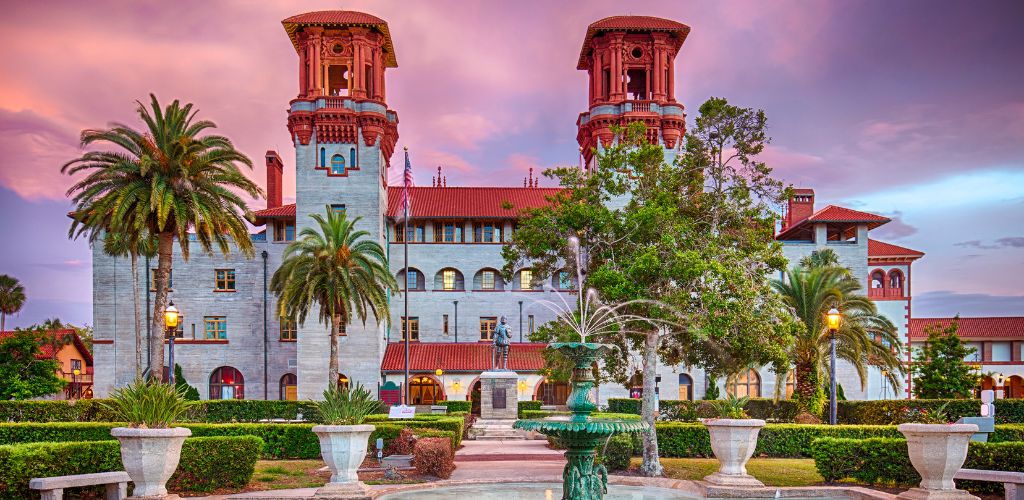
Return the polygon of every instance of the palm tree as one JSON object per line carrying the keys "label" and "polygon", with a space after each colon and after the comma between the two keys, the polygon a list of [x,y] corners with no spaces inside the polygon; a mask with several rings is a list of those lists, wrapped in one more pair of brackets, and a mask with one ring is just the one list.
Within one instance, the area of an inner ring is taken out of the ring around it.
{"label": "palm tree", "polygon": [[283,262],[272,278],[270,288],[278,296],[280,317],[296,319],[302,325],[312,308],[318,307],[319,321],[330,325],[330,352],[328,372],[328,388],[338,380],[338,336],[341,326],[349,324],[354,317],[366,322],[368,313],[372,314],[378,325],[382,319],[390,321],[388,289],[397,290],[397,284],[388,267],[387,258],[381,245],[369,238],[370,232],[354,229],[360,218],[348,220],[345,214],[327,207],[326,217],[319,214],[311,215],[317,226],[303,228],[297,240],[287,246],[283,256]]}
{"label": "palm tree", "polygon": [[14,314],[21,310],[26,299],[23,287],[17,279],[8,275],[0,275],[0,331],[6,331],[5,321],[7,315]]}
{"label": "palm tree", "polygon": [[[834,307],[843,312],[843,322],[836,334],[837,345],[836,356],[850,363],[858,373],[862,386],[866,386],[868,366],[877,366],[884,370],[888,382],[896,388],[903,368],[898,354],[900,343],[896,328],[886,317],[879,314],[873,302],[865,296],[855,294],[860,288],[859,282],[850,276],[849,270],[833,265],[818,267],[797,267],[787,271],[785,281],[773,280],[773,286],[799,321],[790,355],[791,362],[795,368],[795,395],[804,410],[814,411],[822,381],[827,379],[830,348],[830,333],[826,325],[825,313]],[[789,376],[787,372],[779,374],[780,381]]]}
{"label": "palm tree", "polygon": [[138,263],[138,256],[152,257],[156,256],[156,240],[150,236],[136,238],[128,233],[105,233],[103,244],[104,253],[113,257],[126,257],[130,259],[133,284],[133,295],[136,357],[135,370],[135,377],[139,379],[142,375],[142,327]]}
{"label": "palm tree", "polygon": [[64,165],[61,171],[69,175],[88,174],[67,191],[75,203],[69,235],[72,239],[87,233],[90,243],[95,243],[106,233],[125,234],[129,239],[151,234],[156,239],[158,264],[155,279],[155,299],[152,330],[148,340],[151,352],[150,377],[163,380],[163,313],[167,302],[173,245],[176,238],[184,260],[189,258],[190,240],[195,240],[205,252],[212,252],[214,245],[226,256],[233,245],[247,257],[252,257],[254,252],[245,218],[252,215],[239,191],[252,197],[263,197],[263,191],[241,171],[239,164],[252,168],[252,161],[236,149],[226,136],[200,134],[217,126],[209,120],[196,120],[192,103],[182,105],[177,99],[163,109],[153,94],[148,108],[137,100],[137,113],[147,127],[141,132],[116,122],[107,129],[82,131],[82,147],[108,144],[117,147],[112,151],[90,151]]}

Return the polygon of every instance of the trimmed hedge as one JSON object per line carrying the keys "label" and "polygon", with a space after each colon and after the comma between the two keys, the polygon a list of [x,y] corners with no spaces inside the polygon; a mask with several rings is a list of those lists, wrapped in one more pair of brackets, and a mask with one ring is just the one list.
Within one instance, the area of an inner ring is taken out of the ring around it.
{"label": "trimmed hedge", "polygon": [[608,412],[613,413],[622,413],[641,414],[642,401],[640,399],[628,398],[608,398]]}
{"label": "trimmed hedge", "polygon": [[[760,399],[750,399],[744,408],[750,417],[776,422],[792,422],[798,412],[796,402],[789,400]],[[659,400],[659,419],[667,421],[695,422],[699,416],[698,408],[707,401],[665,400]],[[608,412],[641,414],[642,403],[640,399],[624,398],[610,398],[608,402]]]}
{"label": "trimmed hedge", "polygon": [[598,459],[600,463],[604,464],[609,472],[623,471],[629,468],[630,462],[634,449],[634,445],[632,437],[628,434],[618,434],[611,437],[607,442],[603,448],[599,448],[598,453]]}
{"label": "trimmed hedge", "polygon": [[[115,471],[124,469],[121,461],[119,444],[115,441],[91,442],[35,443],[0,446],[0,499],[21,499],[35,496],[28,488],[30,478]],[[222,488],[241,488],[249,482],[253,474],[262,444],[258,437],[187,438],[183,445],[178,469],[168,482],[168,489],[177,492],[207,492]]]}
{"label": "trimmed hedge", "polygon": [[[900,400],[853,401],[839,401],[837,409],[838,422],[842,424],[864,424],[871,423],[885,425],[894,425],[908,422],[913,414],[922,409],[933,410],[946,403],[946,411],[953,420],[966,416],[978,416],[981,401],[977,399],[931,400],[916,399],[912,400],[902,399]],[[1014,423],[1024,423],[1024,399],[999,399],[994,402],[996,424]]]}
{"label": "trimmed hedge", "polygon": [[[245,422],[280,419],[289,420],[298,420],[300,414],[303,420],[314,422],[319,421],[319,413],[314,402],[310,401],[217,400],[196,402],[189,410],[183,420],[191,422],[216,423]],[[0,421],[13,422],[104,422],[116,420],[116,416],[104,408],[102,404],[110,401],[103,399],[84,399],[75,401],[0,401]]]}
{"label": "trimmed hedge", "polygon": [[471,412],[472,406],[472,401],[445,400],[436,402],[436,404],[446,406],[449,414],[456,412]]}
{"label": "trimmed hedge", "polygon": [[542,401],[530,400],[532,401],[518,401],[517,409],[518,413],[518,418],[523,418],[523,412],[528,410],[539,411],[543,403]]}
{"label": "trimmed hedge", "polygon": [[[829,482],[851,478],[863,483],[910,486],[918,484],[921,479],[909,460],[906,441],[902,439],[873,438],[869,439],[843,439],[823,438],[813,441],[811,450],[818,472]],[[1007,471],[1024,471],[1024,442],[987,443],[970,442],[964,468]],[[989,482],[957,481],[957,485],[974,493],[1002,494],[1002,484]]]}

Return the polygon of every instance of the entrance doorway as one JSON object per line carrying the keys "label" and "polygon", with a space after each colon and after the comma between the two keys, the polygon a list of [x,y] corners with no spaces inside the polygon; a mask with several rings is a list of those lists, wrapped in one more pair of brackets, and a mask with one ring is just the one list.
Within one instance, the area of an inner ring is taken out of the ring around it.
{"label": "entrance doorway", "polygon": [[417,376],[410,379],[410,397],[412,405],[432,405],[439,401],[444,400],[444,392],[441,386],[434,378],[427,376]]}
{"label": "entrance doorway", "polygon": [[481,396],[481,387],[480,382],[478,379],[472,386],[469,393],[469,397],[471,402],[471,413],[476,416],[481,416],[481,406],[480,402]]}

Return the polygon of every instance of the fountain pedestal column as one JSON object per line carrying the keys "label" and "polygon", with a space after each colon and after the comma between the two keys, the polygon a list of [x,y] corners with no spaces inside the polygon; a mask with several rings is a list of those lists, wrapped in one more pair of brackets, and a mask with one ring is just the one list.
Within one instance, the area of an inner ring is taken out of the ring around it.
{"label": "fountain pedestal column", "polygon": [[480,406],[481,418],[474,423],[470,433],[473,438],[479,440],[516,440],[527,439],[524,432],[513,429],[513,425],[517,417],[518,411],[518,374],[511,371],[487,371],[480,374],[481,402]]}

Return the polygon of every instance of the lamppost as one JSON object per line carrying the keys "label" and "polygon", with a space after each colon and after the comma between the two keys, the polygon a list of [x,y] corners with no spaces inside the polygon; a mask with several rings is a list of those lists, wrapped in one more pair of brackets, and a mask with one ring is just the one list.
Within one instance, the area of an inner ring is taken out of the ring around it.
{"label": "lamppost", "polygon": [[454,310],[454,326],[455,342],[458,343],[458,300],[453,300]]}
{"label": "lamppost", "polygon": [[72,373],[73,377],[72,389],[72,393],[76,399],[80,399],[81,395],[81,389],[78,383],[77,377],[81,374],[80,369],[74,369]]}
{"label": "lamppost", "polygon": [[175,332],[177,328],[180,316],[178,310],[171,300],[165,310],[164,314],[169,346],[168,365],[168,371],[169,375],[168,380],[171,385],[175,385],[175,373],[174,346]]}
{"label": "lamppost", "polygon": [[1006,392],[1004,384],[1006,380],[1006,376],[996,372],[993,376],[994,387],[993,388],[996,399],[1002,399],[1006,397]]}
{"label": "lamppost", "polygon": [[836,370],[836,334],[842,322],[842,315],[834,306],[826,313],[827,324],[830,335],[830,383],[831,387],[830,396],[830,414],[829,421],[831,425],[836,425],[837,421],[837,393]]}
{"label": "lamppost", "polygon": [[[441,368],[437,368],[435,371],[435,375],[441,379],[441,383],[442,391],[446,393],[446,390],[443,376],[444,372]],[[437,400],[437,397],[435,394],[435,404]],[[447,395],[445,394],[446,399],[447,399]]]}

